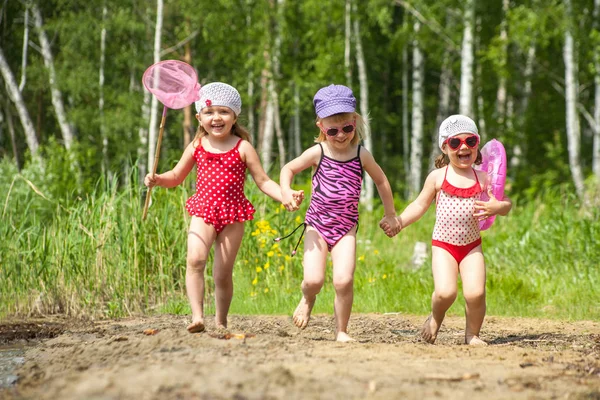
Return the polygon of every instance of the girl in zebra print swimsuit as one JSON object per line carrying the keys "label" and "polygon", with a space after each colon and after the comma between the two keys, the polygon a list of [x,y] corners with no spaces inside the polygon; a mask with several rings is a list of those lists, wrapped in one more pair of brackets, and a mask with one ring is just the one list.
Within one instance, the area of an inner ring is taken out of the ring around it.
{"label": "girl in zebra print swimsuit", "polygon": [[382,220],[389,227],[388,236],[394,236],[401,227],[396,219],[392,193],[388,180],[370,152],[359,144],[366,123],[355,110],[356,102],[351,89],[341,85],[330,85],[319,90],[313,99],[320,133],[316,140],[317,144],[308,149],[301,155],[284,166],[279,177],[282,190],[282,202],[290,212],[298,209],[291,186],[294,175],[310,167],[314,167],[311,200],[305,221],[306,236],[304,246],[304,275],[302,285],[303,296],[293,315],[294,324],[303,330],[307,326],[316,298],[324,283],[327,254],[331,252],[333,267],[333,282],[336,294],[334,304],[336,327],[336,340],[343,342],[353,341],[347,331],[353,300],[353,279],[356,263],[356,234],[358,226],[358,206],[364,169],[373,180],[383,202],[385,215]]}

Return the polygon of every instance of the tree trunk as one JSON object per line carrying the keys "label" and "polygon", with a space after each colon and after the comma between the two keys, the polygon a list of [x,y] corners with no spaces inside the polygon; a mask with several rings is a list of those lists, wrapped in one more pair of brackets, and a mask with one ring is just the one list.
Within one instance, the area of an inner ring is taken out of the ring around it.
{"label": "tree trunk", "polygon": [[[183,133],[183,149],[187,148],[187,147],[192,140],[195,135],[194,130],[194,109],[194,104],[192,104],[183,108],[184,113],[183,126],[182,125]],[[191,47],[188,41],[184,46],[184,61],[191,65],[192,63]],[[186,21],[189,30],[190,22],[188,17]]]}
{"label": "tree trunk", "polygon": [[509,9],[509,0],[502,0],[502,7],[503,11],[502,20],[500,26],[500,33],[499,37],[501,44],[501,52],[500,56],[501,58],[500,62],[501,66],[500,70],[499,81],[496,98],[496,112],[495,110],[497,124],[500,129],[503,125],[505,120],[506,104],[506,99],[507,95],[505,70],[507,61],[508,38],[507,25],[507,20]]}
{"label": "tree trunk", "polygon": [[25,134],[28,147],[33,157],[37,156],[37,153],[39,145],[36,135],[33,123],[31,119],[13,74],[5,58],[2,48],[0,46],[0,71],[6,84],[9,95],[16,107]]}
{"label": "tree trunk", "polygon": [[571,30],[572,28],[573,18],[571,0],[565,0],[565,6],[567,14],[567,27],[565,31],[565,40],[563,50],[563,55],[565,66],[565,87],[566,109],[566,127],[568,143],[569,163],[576,191],[580,199],[584,201],[584,181],[581,167],[580,152],[580,140],[581,134],[580,130],[579,115],[577,111],[578,95],[578,88],[577,67],[575,57],[575,46]]}
{"label": "tree trunk", "polygon": [[[150,122],[148,130],[148,147],[147,164],[149,168],[154,164],[154,160],[156,148],[158,129],[158,100],[156,96],[152,96],[150,111]],[[154,43],[154,57],[153,64],[160,62],[160,55],[161,39],[163,19],[163,0],[157,0],[157,10]]]}
{"label": "tree trunk", "polygon": [[436,118],[436,123],[432,132],[431,143],[433,143],[429,159],[429,168],[430,170],[434,168],[434,161],[440,153],[440,150],[438,144],[438,129],[444,119],[450,115],[451,86],[452,80],[452,73],[450,51],[446,51],[443,56],[443,60],[441,69],[441,73],[439,87],[439,99],[438,110]]}
{"label": "tree trunk", "polygon": [[264,112],[264,130],[262,136],[262,142],[260,150],[262,164],[265,171],[269,172],[271,165],[271,154],[274,135],[274,113],[275,113],[272,93],[273,89],[273,84],[272,79],[269,79],[267,91],[268,99],[266,109]]}
{"label": "tree trunk", "polygon": [[344,58],[344,66],[346,81],[346,85],[351,88],[352,86],[351,54],[351,39],[352,35],[351,20],[352,8],[353,4],[352,0],[346,0],[345,5],[345,25]]}
{"label": "tree trunk", "polygon": [[418,35],[420,28],[420,22],[416,21],[414,25],[413,56],[413,68],[412,79],[413,83],[412,120],[411,147],[411,164],[410,187],[409,198],[413,198],[420,192],[422,175],[421,171],[423,151],[423,110],[424,106],[423,101],[424,83],[424,61],[423,56],[418,39]]}
{"label": "tree trunk", "polygon": [[403,47],[402,54],[402,63],[403,67],[402,76],[402,138],[403,160],[405,174],[405,178],[409,183],[406,187],[405,192],[405,197],[409,199],[411,191],[410,187],[411,187],[409,180],[411,168],[410,161],[410,144],[409,140],[410,134],[409,114],[408,110],[409,104],[409,94],[410,90],[409,79],[409,59],[408,54],[410,43],[406,43]]}
{"label": "tree trunk", "polygon": [[532,91],[532,79],[536,54],[536,49],[535,42],[532,42],[527,51],[526,62],[523,77],[524,78],[523,91],[521,95],[520,105],[515,120],[515,137],[517,138],[516,143],[513,147],[510,164],[514,176],[522,162],[521,158],[524,152],[522,145],[525,141],[525,131],[526,115],[529,101]]}
{"label": "tree trunk", "polygon": [[28,54],[29,40],[29,11],[28,6],[29,5],[25,4],[24,21],[24,29],[23,44],[22,57],[21,76],[21,80],[19,84],[19,91],[22,92],[25,86],[26,82],[27,58]]}
{"label": "tree trunk", "polygon": [[473,0],[465,0],[463,39],[461,51],[461,79],[460,94],[459,109],[461,114],[471,117],[473,117],[473,67],[474,61],[473,50],[474,4]]}
{"label": "tree trunk", "polygon": [[[365,58],[362,44],[360,22],[356,8],[356,4],[353,4],[354,30],[354,35],[356,50],[356,58],[357,62],[360,91],[360,113],[367,122],[365,132],[364,146],[369,152],[373,153],[372,137],[370,131],[370,126],[368,122],[369,110],[369,100],[368,83]],[[372,211],[373,207],[374,185],[371,177],[366,174],[364,181],[364,195],[362,200],[368,211]]]}
{"label": "tree trunk", "polygon": [[61,92],[58,86],[54,65],[53,55],[52,55],[50,43],[43,28],[43,23],[41,13],[36,3],[32,3],[32,11],[41,46],[41,50],[45,65],[48,71],[49,77],[49,83],[51,91],[52,102],[61,131],[65,146],[69,151],[74,140],[74,136],[70,127],[67,119]]}
{"label": "tree trunk", "polygon": [[[592,152],[593,162],[592,169],[597,181],[600,182],[600,45],[596,45],[593,51],[595,72],[594,79],[595,92],[594,111],[594,124],[595,126],[593,140],[593,154]],[[594,26],[596,33],[600,33],[600,0],[594,0],[593,20],[595,21]]]}
{"label": "tree trunk", "polygon": [[108,141],[105,124],[104,113],[104,83],[105,79],[104,75],[106,44],[106,22],[107,12],[106,1],[104,1],[102,16],[102,25],[100,43],[100,50],[99,81],[99,102],[100,130],[102,142],[102,175],[105,176],[108,171]]}

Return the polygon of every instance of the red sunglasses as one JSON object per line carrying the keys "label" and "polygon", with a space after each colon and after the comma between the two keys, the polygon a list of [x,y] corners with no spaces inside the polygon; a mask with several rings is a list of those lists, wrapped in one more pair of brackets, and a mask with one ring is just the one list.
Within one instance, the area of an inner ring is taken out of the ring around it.
{"label": "red sunglasses", "polygon": [[455,137],[450,138],[446,140],[446,142],[450,148],[450,149],[455,150],[459,149],[462,145],[463,143],[467,145],[467,147],[472,148],[476,147],[478,145],[479,141],[479,137],[475,135],[471,135],[463,139]]}
{"label": "red sunglasses", "polygon": [[351,133],[355,130],[356,124],[355,120],[352,123],[345,125],[342,127],[333,126],[329,127],[326,130],[320,123],[319,126],[320,130],[324,133],[329,136],[335,136],[341,131],[347,134]]}

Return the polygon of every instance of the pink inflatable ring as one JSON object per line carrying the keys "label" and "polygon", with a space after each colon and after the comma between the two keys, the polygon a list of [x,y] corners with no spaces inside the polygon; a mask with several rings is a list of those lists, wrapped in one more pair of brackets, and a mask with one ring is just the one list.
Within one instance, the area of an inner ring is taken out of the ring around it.
{"label": "pink inflatable ring", "polygon": [[[506,179],[506,153],[503,144],[494,138],[481,148],[482,160],[482,164],[473,168],[487,172],[488,178],[488,184],[491,189],[493,196],[501,201],[504,196],[504,191]],[[494,223],[495,215],[479,222],[480,230],[486,230]],[[481,195],[481,201],[487,201],[490,199],[486,188]]]}

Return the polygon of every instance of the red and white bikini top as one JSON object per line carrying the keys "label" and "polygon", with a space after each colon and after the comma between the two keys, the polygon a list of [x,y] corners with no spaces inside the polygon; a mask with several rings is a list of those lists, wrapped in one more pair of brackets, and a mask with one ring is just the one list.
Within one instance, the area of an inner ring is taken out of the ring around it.
{"label": "red and white bikini top", "polygon": [[482,189],[478,179],[476,171],[474,170],[476,181],[474,185],[468,188],[458,188],[449,183],[446,178],[448,170],[447,166],[441,189],[436,200],[436,222],[434,228],[432,239],[443,242],[461,246],[470,244],[480,238],[479,221],[473,216],[475,201],[480,199]]}

